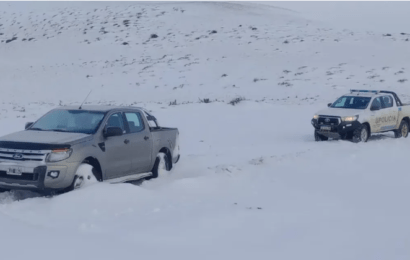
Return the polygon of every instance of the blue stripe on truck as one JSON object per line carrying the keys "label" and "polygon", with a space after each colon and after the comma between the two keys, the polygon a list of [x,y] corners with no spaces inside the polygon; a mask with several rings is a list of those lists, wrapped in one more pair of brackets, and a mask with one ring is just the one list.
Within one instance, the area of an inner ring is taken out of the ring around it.
{"label": "blue stripe on truck", "polygon": [[395,127],[395,125],[388,125],[390,126],[385,126],[381,127],[381,130],[385,130],[394,129]]}

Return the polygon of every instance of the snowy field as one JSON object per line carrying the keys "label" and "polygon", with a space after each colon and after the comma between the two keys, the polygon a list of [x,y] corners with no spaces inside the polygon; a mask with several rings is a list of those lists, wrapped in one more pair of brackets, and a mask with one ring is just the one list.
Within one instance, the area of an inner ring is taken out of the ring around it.
{"label": "snowy field", "polygon": [[[392,134],[374,135],[365,145],[343,141],[315,142],[310,121],[315,112],[352,88],[394,90],[406,102],[410,102],[410,38],[408,10],[410,3],[263,3],[181,2],[177,3],[111,2],[22,3],[0,2],[0,135],[23,129],[25,122],[33,121],[47,111],[59,105],[79,104],[92,89],[88,104],[134,105],[149,108],[163,126],[178,127],[181,135],[181,160],[169,174],[137,185],[100,183],[52,198],[46,198],[30,192],[18,191],[0,194],[0,253],[1,259],[173,259],[375,260],[406,260],[410,258],[410,209],[406,206],[410,197],[409,155],[410,139],[394,139]],[[236,105],[228,104],[236,98],[245,99]]]}

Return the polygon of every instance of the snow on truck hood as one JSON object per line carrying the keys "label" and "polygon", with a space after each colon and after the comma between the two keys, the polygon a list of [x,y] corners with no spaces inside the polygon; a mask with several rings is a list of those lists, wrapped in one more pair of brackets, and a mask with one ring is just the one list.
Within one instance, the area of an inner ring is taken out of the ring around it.
{"label": "snow on truck hood", "polygon": [[35,143],[58,144],[72,143],[80,140],[90,136],[91,135],[80,133],[59,132],[47,131],[24,130],[17,132],[11,134],[0,137],[0,141],[21,142]]}
{"label": "snow on truck hood", "polygon": [[324,109],[317,112],[316,115],[338,116],[342,117],[349,116],[353,116],[358,115],[364,111],[364,109],[356,109],[338,108],[329,108],[331,107]]}

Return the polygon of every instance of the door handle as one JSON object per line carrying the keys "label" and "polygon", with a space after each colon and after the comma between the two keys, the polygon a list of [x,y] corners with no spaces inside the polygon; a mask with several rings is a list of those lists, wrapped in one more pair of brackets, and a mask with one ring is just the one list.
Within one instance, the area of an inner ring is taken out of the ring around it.
{"label": "door handle", "polygon": [[144,140],[148,140],[149,138],[150,137],[146,136],[145,135]]}
{"label": "door handle", "polygon": [[124,142],[126,144],[128,144],[130,141],[127,139],[125,139]]}

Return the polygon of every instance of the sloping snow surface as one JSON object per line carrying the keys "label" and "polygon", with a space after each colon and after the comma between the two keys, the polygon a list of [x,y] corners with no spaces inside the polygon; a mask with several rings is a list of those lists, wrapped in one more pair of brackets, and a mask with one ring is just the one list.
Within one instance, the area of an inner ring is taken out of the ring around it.
{"label": "sloping snow surface", "polygon": [[[410,5],[383,3],[317,3],[304,7],[307,3],[265,3],[181,2],[177,3],[99,2],[0,2],[0,135],[24,129],[24,123],[34,120],[54,107],[81,103],[89,91],[93,90],[86,104],[143,106],[153,112],[163,126],[178,127],[180,131],[181,159],[170,173],[138,185],[98,183],[69,193],[49,198],[31,192],[15,191],[0,194],[0,258],[13,260],[38,259],[196,259],[361,260],[398,260],[410,258],[410,213],[409,138],[394,139],[391,133],[372,136],[368,143],[356,144],[346,141],[315,142],[310,121],[315,112],[352,88],[395,90],[405,102],[410,100],[409,80],[410,36],[408,15],[403,13]],[[237,97],[246,99],[235,105],[228,104]],[[345,12],[352,12],[352,20]]]}

